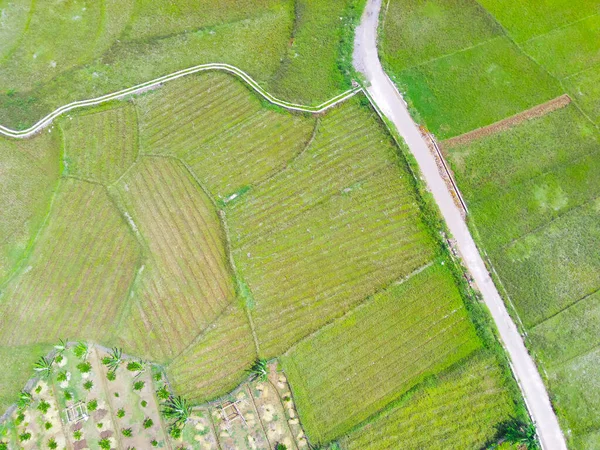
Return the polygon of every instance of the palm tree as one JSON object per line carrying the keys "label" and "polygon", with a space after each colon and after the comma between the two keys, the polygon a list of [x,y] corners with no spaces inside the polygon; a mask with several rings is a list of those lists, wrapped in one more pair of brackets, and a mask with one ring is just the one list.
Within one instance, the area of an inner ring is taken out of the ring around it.
{"label": "palm tree", "polygon": [[102,363],[108,367],[110,372],[115,372],[119,366],[122,362],[122,349],[115,347],[108,353],[110,354],[102,359]]}
{"label": "palm tree", "polygon": [[251,367],[246,371],[250,373],[250,378],[253,380],[266,381],[268,377],[267,359],[261,359],[257,358]]}
{"label": "palm tree", "polygon": [[537,436],[535,425],[531,422],[527,423],[517,419],[513,418],[504,424],[503,424],[501,432],[503,439],[507,442],[517,445],[520,450],[540,450],[540,445]]}
{"label": "palm tree", "polygon": [[172,426],[184,425],[189,418],[191,414],[191,407],[186,400],[180,396],[175,397],[171,395],[166,401],[163,405],[162,412],[165,418],[173,420]]}
{"label": "palm tree", "polygon": [[35,364],[34,367],[34,371],[38,372],[41,376],[45,378],[49,376],[51,372],[52,365],[54,362],[54,358],[51,359],[41,356]]}

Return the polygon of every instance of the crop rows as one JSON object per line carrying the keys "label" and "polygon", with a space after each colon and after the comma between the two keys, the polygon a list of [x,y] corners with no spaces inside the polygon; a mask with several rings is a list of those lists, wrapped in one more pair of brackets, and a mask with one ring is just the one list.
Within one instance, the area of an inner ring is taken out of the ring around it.
{"label": "crop rows", "polygon": [[293,388],[298,407],[308,434],[318,442],[326,442],[347,432],[426,377],[450,366],[465,357],[481,345],[468,318],[452,276],[440,266],[432,266],[404,283],[382,291],[343,318],[298,344],[282,360]]}
{"label": "crop rows", "polygon": [[185,155],[185,159],[207,188],[216,196],[225,199],[237,191],[259,183],[283,168],[287,162],[302,151],[308,143],[315,126],[315,119],[302,116],[265,110],[261,110],[207,142],[199,148],[195,148]]}
{"label": "crop rows", "polygon": [[66,336],[73,338],[107,339],[114,330],[114,322],[122,307],[135,272],[135,265],[138,255],[136,243],[102,186],[69,180],[62,182],[48,225],[42,232],[26,268],[7,287],[2,296],[0,327],[3,342],[10,345],[55,341]]}
{"label": "crop rows", "polygon": [[[135,342],[134,348],[144,355],[162,359],[176,354],[184,348],[221,313],[234,297],[231,275],[228,268],[223,234],[218,217],[208,197],[200,190],[182,164],[172,159],[146,157],[117,184],[116,191],[120,203],[147,247],[148,258],[145,263],[150,267],[140,275],[142,279],[137,289],[136,303],[138,311],[125,327],[129,327]],[[157,337],[159,345],[148,344],[147,337],[148,332]]]}
{"label": "crop rows", "polygon": [[60,173],[60,134],[47,132],[28,140],[11,140],[0,137],[0,209],[2,213],[0,224],[0,284],[21,258],[29,242],[36,234],[48,210],[52,194],[57,184]]}
{"label": "crop rows", "polygon": [[205,331],[184,353],[173,360],[168,367],[168,374],[175,390],[199,403],[209,400],[229,392],[247,376],[246,370],[256,358],[256,351],[248,319],[243,309],[237,305],[232,305],[212,324]]}
{"label": "crop rows", "polygon": [[473,357],[462,367],[453,370],[437,380],[434,384],[419,389],[413,396],[400,402],[342,440],[342,449],[347,450],[394,450],[399,448],[408,450],[461,448],[468,449],[481,448],[494,438],[494,427],[514,414],[514,406],[503,376],[494,357],[479,354]]}
{"label": "crop rows", "polygon": [[131,165],[137,157],[137,122],[135,108],[129,103],[122,106],[89,114],[75,115],[62,121],[61,126],[64,136],[65,148],[66,170],[70,175],[103,183],[109,184],[117,180]]}
{"label": "crop rows", "polygon": [[206,73],[185,78],[161,88],[160,95],[149,95],[139,98],[136,103],[139,111],[140,129],[143,153],[176,155],[182,157],[198,151],[202,145],[256,114],[261,108],[260,101],[248,92],[248,88],[228,74],[218,73]]}
{"label": "crop rows", "polygon": [[[228,210],[232,233],[232,244],[239,271],[250,287],[255,301],[252,313],[262,351],[270,357],[280,353],[298,340],[344,312],[379,288],[425,264],[433,256],[428,232],[420,221],[419,212],[407,173],[400,165],[391,145],[374,120],[355,105],[349,105],[333,114],[333,123],[323,119],[313,145],[287,169],[255,190],[246,194]],[[278,323],[286,323],[285,328],[277,327]]]}

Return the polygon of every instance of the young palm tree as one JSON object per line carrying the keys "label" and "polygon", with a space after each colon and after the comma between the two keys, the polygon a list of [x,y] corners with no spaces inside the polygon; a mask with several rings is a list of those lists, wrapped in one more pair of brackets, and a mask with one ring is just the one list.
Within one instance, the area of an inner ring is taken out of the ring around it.
{"label": "young palm tree", "polygon": [[532,423],[526,423],[517,419],[512,419],[503,426],[503,436],[504,440],[510,443],[515,444],[521,449],[526,450],[540,450],[540,446],[535,427]]}
{"label": "young palm tree", "polygon": [[79,358],[81,359],[85,359],[87,357],[89,349],[88,344],[82,341],[78,341],[78,342],[73,349],[73,353]]}
{"label": "young palm tree", "polygon": [[57,350],[57,354],[61,354],[66,350],[67,346],[67,340],[59,339],[59,343],[55,345],[54,344],[54,348]]}
{"label": "young palm tree", "polygon": [[177,426],[184,425],[189,418],[191,414],[191,407],[186,400],[180,396],[175,397],[171,395],[166,401],[163,405],[162,412],[165,418],[173,420],[172,424]]}
{"label": "young palm tree", "polygon": [[144,369],[144,363],[141,361],[131,361],[129,362],[128,362],[126,367],[128,371],[139,372],[141,373]]}
{"label": "young palm tree", "polygon": [[266,381],[268,377],[267,359],[261,359],[257,358],[251,367],[246,371],[250,373],[250,378],[253,380]]}
{"label": "young palm tree", "polygon": [[44,378],[48,377],[51,373],[52,364],[54,363],[54,358],[50,359],[42,356],[37,361],[34,366],[34,371],[38,372]]}
{"label": "young palm tree", "polygon": [[110,351],[108,356],[102,358],[102,363],[108,367],[110,372],[115,372],[119,366],[122,362],[122,349],[115,347]]}

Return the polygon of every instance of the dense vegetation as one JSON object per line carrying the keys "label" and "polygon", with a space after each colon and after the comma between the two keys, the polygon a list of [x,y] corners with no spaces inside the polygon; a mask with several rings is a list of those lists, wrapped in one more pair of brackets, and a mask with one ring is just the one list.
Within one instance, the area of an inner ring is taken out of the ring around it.
{"label": "dense vegetation", "polygon": [[[600,58],[599,10],[597,1],[514,2],[505,0],[438,0],[432,1],[392,0],[384,22],[382,48],[385,62],[401,88],[405,90],[418,118],[441,140],[486,126],[567,92],[574,101],[570,106],[501,131],[458,145],[450,142],[444,147],[470,211],[471,227],[494,267],[502,293],[527,332],[529,349],[536,355],[570,444],[579,450],[600,446],[600,403],[595,393],[599,379],[596,325],[594,321],[600,285],[600,230],[599,226],[600,160],[598,65]],[[423,23],[437,23],[436,28],[421,27]]]}

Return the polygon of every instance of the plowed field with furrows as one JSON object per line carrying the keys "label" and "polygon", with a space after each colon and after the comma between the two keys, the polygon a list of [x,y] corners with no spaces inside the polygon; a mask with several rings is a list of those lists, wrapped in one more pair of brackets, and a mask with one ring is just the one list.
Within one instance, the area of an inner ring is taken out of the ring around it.
{"label": "plowed field with furrows", "polygon": [[107,110],[102,110],[86,114],[77,115],[61,122],[65,145],[65,164],[67,172],[74,176],[102,183],[109,184],[117,180],[131,165],[136,160],[138,143],[137,128],[137,121],[135,108],[128,102]]}
{"label": "plowed field with furrows", "polygon": [[42,231],[35,248],[21,273],[9,283],[1,299],[0,327],[3,342],[10,345],[41,342],[51,342],[67,336],[74,338],[92,337],[98,340],[107,340],[114,331],[114,318],[119,314],[134,276],[138,253],[137,244],[102,186],[68,179],[62,182],[47,227]]}
{"label": "plowed field with furrows", "polygon": [[233,305],[227,309],[179,356],[174,359],[168,366],[168,373],[176,391],[198,402],[206,401],[228,392],[242,381],[247,375],[246,370],[257,357],[250,326],[244,310],[238,305]]}
{"label": "plowed field with furrows", "polygon": [[[136,290],[140,297],[135,301],[132,320],[124,324],[137,344],[136,349],[142,354],[162,359],[176,354],[221,313],[234,297],[232,276],[227,265],[223,232],[217,215],[209,198],[195,183],[192,177],[181,163],[173,159],[154,157],[144,157],[115,187],[114,191],[122,208],[143,241],[148,253],[148,270],[140,275],[140,283]],[[158,346],[148,344],[147,333],[162,337]]]}

